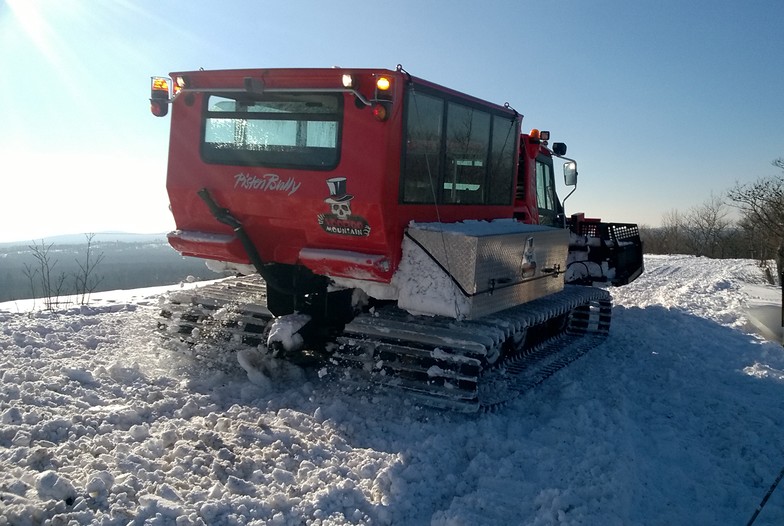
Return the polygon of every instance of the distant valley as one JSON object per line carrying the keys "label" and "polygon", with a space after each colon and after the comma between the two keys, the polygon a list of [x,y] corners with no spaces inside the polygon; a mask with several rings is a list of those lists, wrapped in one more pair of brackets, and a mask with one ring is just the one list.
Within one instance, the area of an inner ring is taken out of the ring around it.
{"label": "distant valley", "polygon": [[[140,234],[102,233],[93,236],[90,247],[90,256],[92,263],[99,262],[91,271],[87,286],[94,292],[119,289],[127,289],[178,283],[191,277],[198,279],[214,279],[221,276],[209,270],[202,259],[183,257],[170,247],[164,234]],[[77,291],[87,256],[87,235],[63,236],[28,242],[0,244],[0,302],[44,296],[43,274],[47,271],[41,267],[40,252],[47,249],[49,290],[57,291],[59,286],[59,295],[70,295]]]}

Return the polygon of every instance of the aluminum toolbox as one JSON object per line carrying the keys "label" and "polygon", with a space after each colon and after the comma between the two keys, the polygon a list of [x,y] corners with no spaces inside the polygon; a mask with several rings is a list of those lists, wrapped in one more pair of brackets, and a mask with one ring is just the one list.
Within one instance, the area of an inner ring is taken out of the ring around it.
{"label": "aluminum toolbox", "polygon": [[465,319],[476,319],[562,290],[564,286],[564,274],[568,250],[569,234],[567,230],[520,223],[512,220],[497,220],[492,222],[480,221],[448,224],[432,223],[412,223],[408,228],[404,245],[404,259],[416,267],[416,273],[435,282],[435,288],[452,290],[439,302],[433,302],[433,296],[405,290],[400,291],[399,306],[413,312],[444,315]]}

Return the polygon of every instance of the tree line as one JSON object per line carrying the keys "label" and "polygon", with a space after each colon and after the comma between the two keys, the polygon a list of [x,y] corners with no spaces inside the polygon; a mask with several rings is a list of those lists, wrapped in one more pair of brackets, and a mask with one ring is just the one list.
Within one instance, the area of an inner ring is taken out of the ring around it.
{"label": "tree line", "polygon": [[[664,214],[661,227],[640,226],[640,232],[646,254],[669,254],[676,253],[719,258],[743,258],[759,260],[763,265],[772,260],[776,262],[776,275],[781,276],[784,271],[784,157],[772,161],[773,165],[782,170],[782,174],[758,179],[748,183],[738,183],[722,195],[712,195],[703,203],[684,211],[673,210]],[[732,209],[738,210],[737,218],[733,218]]]}

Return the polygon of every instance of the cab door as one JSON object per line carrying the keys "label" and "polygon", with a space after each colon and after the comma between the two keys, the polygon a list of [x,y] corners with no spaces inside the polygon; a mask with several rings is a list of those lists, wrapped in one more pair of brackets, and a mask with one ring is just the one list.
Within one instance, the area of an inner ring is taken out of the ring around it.
{"label": "cab door", "polygon": [[559,215],[562,211],[561,206],[556,193],[555,181],[552,158],[542,155],[536,158],[536,186],[537,204],[540,220],[540,224],[551,226],[559,226],[557,220]]}

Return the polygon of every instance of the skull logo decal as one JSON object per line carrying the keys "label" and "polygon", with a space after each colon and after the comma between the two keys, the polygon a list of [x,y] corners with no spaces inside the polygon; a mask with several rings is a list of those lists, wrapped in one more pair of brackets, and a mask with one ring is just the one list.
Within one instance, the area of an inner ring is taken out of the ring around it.
{"label": "skull logo decal", "polygon": [[348,202],[344,203],[331,203],[331,209],[332,213],[342,220],[347,220],[351,214],[350,204]]}
{"label": "skull logo decal", "polygon": [[330,213],[318,215],[318,222],[325,231],[331,234],[365,237],[370,235],[370,227],[365,218],[353,214],[350,201],[355,197],[347,192],[347,179],[343,177],[335,177],[326,180],[330,196],[324,200],[329,206]]}

